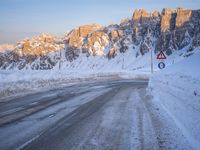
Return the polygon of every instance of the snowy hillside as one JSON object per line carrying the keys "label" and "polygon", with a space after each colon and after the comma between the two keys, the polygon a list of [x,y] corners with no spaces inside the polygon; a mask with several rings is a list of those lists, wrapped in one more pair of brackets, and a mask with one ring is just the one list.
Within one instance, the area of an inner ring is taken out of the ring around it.
{"label": "snowy hillside", "polygon": [[152,75],[150,79],[149,86],[150,91],[153,96],[155,101],[161,104],[161,105],[172,118],[188,140],[190,142],[194,149],[198,149],[200,144],[199,142],[200,140],[200,116],[199,118],[200,110],[200,66],[199,68],[200,60],[200,48],[197,49],[198,52],[190,57],[183,60],[178,63]]}

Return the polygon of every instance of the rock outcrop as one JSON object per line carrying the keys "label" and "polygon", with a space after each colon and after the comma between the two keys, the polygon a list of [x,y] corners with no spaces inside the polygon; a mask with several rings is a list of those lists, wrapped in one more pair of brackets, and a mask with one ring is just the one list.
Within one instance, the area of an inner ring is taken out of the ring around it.
{"label": "rock outcrop", "polygon": [[96,55],[100,56],[104,54],[104,50],[105,50],[109,43],[109,38],[107,34],[101,31],[97,31],[92,33],[88,36],[87,43],[87,44],[89,51],[89,53],[94,55],[95,57]]}
{"label": "rock outcrop", "polygon": [[167,8],[165,8],[164,10],[163,8],[161,19],[161,32],[165,32],[173,30],[175,27],[175,22],[176,14],[175,10]]}
{"label": "rock outcrop", "polygon": [[52,69],[56,64],[58,60],[57,57],[58,57],[56,54],[59,50],[64,48],[64,44],[58,44],[63,41],[61,40],[63,39],[56,38],[48,34],[44,33],[36,37],[30,38],[32,39],[27,38],[17,43],[13,48],[13,50],[6,53],[0,53],[0,67],[3,69],[9,68],[10,69],[15,68],[22,69],[26,67],[28,65],[30,65],[29,68],[36,69]]}
{"label": "rock outcrop", "polygon": [[[104,28],[102,26],[95,24],[90,24],[88,25],[81,26],[76,29],[72,30],[67,36],[67,39],[66,39],[68,47],[67,46],[66,52],[66,56],[67,60],[72,61],[76,58],[78,57],[81,52],[96,55],[98,55],[103,52],[99,52],[101,48],[100,48],[101,46],[99,46],[99,41],[95,41],[97,42],[95,43],[94,39],[99,40],[100,36],[103,38],[103,32],[100,31]],[[101,45],[105,47],[104,42],[100,43],[104,45]]]}
{"label": "rock outcrop", "polygon": [[117,41],[124,36],[124,34],[123,30],[113,30],[112,32],[111,30],[110,37],[112,42],[116,42]]}
{"label": "rock outcrop", "polygon": [[188,10],[183,8],[177,8],[176,15],[176,22],[175,27],[177,28],[181,28],[179,27],[185,26],[183,25],[187,23],[191,20],[192,14],[192,10]]}
{"label": "rock outcrop", "polygon": [[88,25],[84,25],[77,28],[79,29],[76,29],[72,30],[69,36],[70,36],[69,39],[68,47],[70,48],[73,47],[81,48],[82,44],[83,46],[84,40],[83,42],[84,38],[85,38],[91,33],[98,30],[102,29],[102,26],[94,24],[90,24]]}
{"label": "rock outcrop", "polygon": [[17,44],[14,50],[22,56],[22,55],[25,56],[29,55],[36,56],[44,56],[49,53],[54,52],[62,48],[64,48],[64,45],[56,44],[62,41],[61,39],[57,38],[54,37],[48,34],[43,33],[43,34],[40,35],[36,37],[30,38],[32,39],[27,38],[17,43]]}
{"label": "rock outcrop", "polygon": [[195,33],[199,33],[199,24],[200,18],[199,16],[200,14],[198,10],[189,10],[182,8],[178,8],[174,10],[172,9],[163,9],[162,15],[161,18],[161,30],[160,37],[156,45],[156,51],[163,50],[170,54],[173,52],[171,51],[179,50],[185,47],[186,46],[190,45],[190,48],[194,46],[189,44],[191,44],[192,36],[194,39],[196,38]]}
{"label": "rock outcrop", "polygon": [[[149,13],[144,10],[145,9],[139,9],[141,10],[136,9],[133,14],[132,20],[133,20],[135,24],[141,23],[142,24],[146,22],[144,21],[146,21],[152,17],[152,13]],[[154,14],[154,16],[158,15],[159,14]]]}

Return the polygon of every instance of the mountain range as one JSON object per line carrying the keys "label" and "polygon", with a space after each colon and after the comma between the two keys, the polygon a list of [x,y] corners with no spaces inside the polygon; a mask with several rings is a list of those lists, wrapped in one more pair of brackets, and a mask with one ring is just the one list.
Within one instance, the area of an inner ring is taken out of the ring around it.
{"label": "mountain range", "polygon": [[[106,67],[109,69],[118,65],[118,68],[129,68],[134,69],[134,67],[145,67],[148,63],[145,56],[152,50],[155,55],[161,50],[165,52],[165,54],[169,56],[177,53],[182,57],[186,57],[194,53],[196,48],[200,46],[200,10],[192,10],[181,8],[171,9],[165,8],[160,12],[156,11],[152,13],[151,12],[147,12],[143,9],[135,10],[131,18],[122,19],[122,21],[118,24],[113,24],[106,26],[95,24],[82,25],[72,30],[63,37],[62,38],[58,38],[45,33],[32,38],[27,38],[13,45],[4,45],[0,47],[0,69],[24,69],[43,70],[52,69],[61,64],[66,68],[71,69],[76,68],[103,69]],[[140,65],[134,65],[140,62]]]}

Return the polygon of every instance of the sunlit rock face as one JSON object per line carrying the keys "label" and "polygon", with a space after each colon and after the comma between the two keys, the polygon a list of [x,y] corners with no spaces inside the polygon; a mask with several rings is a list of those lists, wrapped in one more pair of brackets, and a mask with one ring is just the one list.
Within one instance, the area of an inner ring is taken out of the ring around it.
{"label": "sunlit rock face", "polygon": [[[91,24],[87,25],[81,26],[76,29],[72,30],[67,37],[67,41],[68,46],[66,50],[66,54],[67,60],[72,61],[78,57],[81,52],[96,55],[100,55],[101,54],[100,49],[102,43],[102,47],[105,47],[105,42],[101,41],[96,41],[99,40],[100,36],[102,36],[101,39],[108,35],[104,35],[104,37],[103,36],[103,32],[101,31],[103,28],[102,26],[95,24]],[[97,32],[98,31],[100,32]]]}
{"label": "sunlit rock face", "polygon": [[175,26],[174,27],[175,22],[176,14],[175,10],[166,8],[164,10],[163,8],[161,19],[161,32],[164,32],[168,31],[173,30]]}
{"label": "sunlit rock face", "polygon": [[81,26],[76,29],[72,30],[70,34],[68,46],[69,48],[74,47],[81,48],[84,43],[83,39],[88,37],[87,36],[97,30],[103,29],[102,28],[102,26],[94,24],[91,24],[87,25]]}
{"label": "sunlit rock face", "polygon": [[178,28],[183,27],[181,26],[185,26],[183,25],[187,23],[191,20],[192,14],[192,10],[188,10],[183,8],[177,8],[176,15],[176,23],[175,27]]}
{"label": "sunlit rock face", "polygon": [[92,33],[88,36],[87,42],[89,51],[91,54],[100,56],[104,54],[104,51],[107,47],[109,43],[109,38],[107,34],[105,32],[101,31],[96,31]]}
{"label": "sunlit rock face", "polygon": [[62,39],[54,37],[50,34],[42,33],[41,35],[31,38],[26,38],[15,45],[14,44],[13,49],[4,53],[0,53],[0,65],[1,69],[15,69],[13,68],[22,69],[30,68],[33,69],[51,69],[56,65],[57,61],[57,55],[59,54],[56,54],[59,50],[64,48],[64,44],[57,44],[62,41]]}
{"label": "sunlit rock face", "polygon": [[57,44],[61,39],[51,36],[50,34],[42,33],[42,34],[36,37],[31,38],[27,38],[17,43],[16,48],[15,46],[15,51],[20,54],[25,56],[28,55],[39,56],[43,56],[51,52],[54,52],[62,48],[64,48],[64,45],[61,45]]}
{"label": "sunlit rock face", "polygon": [[161,19],[161,29],[160,38],[159,38],[156,46],[156,50],[159,51],[160,49],[166,51],[168,55],[169,54],[176,50],[179,50],[189,45],[190,45],[190,50],[194,49],[198,44],[195,47],[193,43],[192,45],[192,40],[197,41],[198,37],[197,35],[200,31],[199,28],[200,14],[199,10],[190,10],[182,8],[178,8],[176,9],[163,9]]}

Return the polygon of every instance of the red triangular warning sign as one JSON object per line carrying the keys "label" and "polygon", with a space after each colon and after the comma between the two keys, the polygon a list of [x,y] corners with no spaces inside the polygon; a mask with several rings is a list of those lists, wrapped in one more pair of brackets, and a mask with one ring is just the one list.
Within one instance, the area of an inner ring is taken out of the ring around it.
{"label": "red triangular warning sign", "polygon": [[163,51],[159,51],[161,52],[157,55],[157,59],[166,59],[166,56]]}

